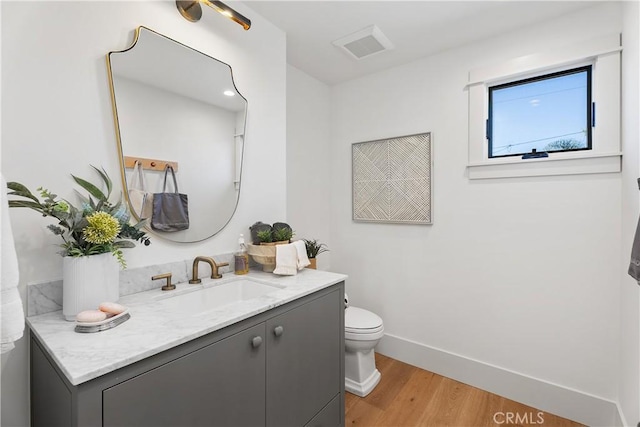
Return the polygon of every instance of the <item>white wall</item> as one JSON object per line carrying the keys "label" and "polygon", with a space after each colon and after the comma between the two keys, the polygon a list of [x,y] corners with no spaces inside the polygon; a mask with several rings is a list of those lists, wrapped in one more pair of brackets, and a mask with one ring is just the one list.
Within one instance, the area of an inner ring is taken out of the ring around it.
{"label": "white wall", "polygon": [[330,189],[328,185],[331,175],[331,162],[329,146],[330,140],[330,91],[327,85],[311,77],[292,66],[287,66],[287,216],[296,233],[296,238],[317,239],[328,246],[330,250],[317,257],[318,269],[329,269],[333,245],[330,238],[328,217],[332,208]]}
{"label": "white wall", "polygon": [[[241,27],[210,10],[205,10],[200,23],[190,23],[180,16],[173,1],[157,2],[1,2],[2,14],[2,172],[7,179],[21,182],[33,189],[42,185],[66,198],[74,199],[72,174],[91,178],[90,164],[103,166],[121,188],[105,56],[109,51],[122,49],[130,45],[135,27],[143,25],[203,52],[233,66],[236,85],[249,102],[245,160],[242,187],[238,209],[232,221],[220,234],[199,244],[173,244],[154,237],[152,246],[127,250],[125,256],[130,268],[191,258],[197,255],[229,252],[236,248],[238,233],[248,234],[248,227],[257,220],[273,221],[286,219],[286,179],[284,167],[272,167],[286,156],[286,39],[282,32],[240,3],[236,9],[252,18],[253,28],[246,33]],[[20,267],[20,288],[23,298],[27,283],[61,278],[61,258],[56,254],[59,241],[44,228],[51,222],[40,217],[34,212],[13,210],[11,214]],[[24,337],[12,352],[2,358],[2,426],[28,426],[27,346]]]}
{"label": "white wall", "polygon": [[625,2],[623,10],[623,43],[624,53],[622,65],[622,140],[624,153],[622,175],[622,260],[620,290],[620,360],[618,372],[619,384],[619,403],[622,414],[628,426],[635,426],[640,420],[640,287],[627,273],[628,266],[633,238],[638,221],[639,193],[637,180],[640,175],[640,111],[639,101],[640,91],[639,81],[640,77],[640,8],[638,2]]}
{"label": "white wall", "polygon": [[[331,206],[332,269],[348,274],[347,290],[354,305],[370,309],[383,317],[386,334],[394,337],[383,348],[394,356],[402,356],[398,343],[414,348],[417,355],[437,354],[463,359],[528,378],[608,401],[616,400],[619,352],[621,241],[621,174],[610,174],[469,181],[465,176],[467,161],[467,71],[528,54],[549,51],[561,44],[570,44],[621,31],[621,4],[607,4],[435,55],[422,60],[332,87]],[[351,143],[431,131],[434,139],[433,214],[433,226],[355,223],[351,219]],[[547,410],[555,404],[550,397],[530,395],[528,402],[547,404]],[[417,361],[426,368],[439,369],[434,360],[424,357]],[[613,410],[602,419],[605,423],[612,418],[614,405],[609,403]],[[578,415],[583,411],[573,409],[563,415]],[[468,373],[458,371],[461,379]],[[518,383],[511,388],[517,394]]]}

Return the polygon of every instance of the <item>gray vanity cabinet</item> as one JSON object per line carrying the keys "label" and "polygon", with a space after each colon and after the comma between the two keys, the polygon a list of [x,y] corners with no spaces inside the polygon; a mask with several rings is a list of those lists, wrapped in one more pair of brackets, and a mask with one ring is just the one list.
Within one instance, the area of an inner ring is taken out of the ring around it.
{"label": "gray vanity cabinet", "polygon": [[264,424],[265,345],[251,345],[263,339],[265,329],[263,323],[227,338],[103,391],[103,427],[132,426],[140,427],[187,426],[193,427],[228,426],[256,426]]}
{"label": "gray vanity cabinet", "polygon": [[340,283],[194,340],[76,386],[71,385],[51,358],[38,338],[31,334],[31,400],[32,426],[112,427],[121,426],[179,426],[183,427],[210,426],[344,426],[344,284]]}
{"label": "gray vanity cabinet", "polygon": [[[345,310],[335,299],[339,296],[335,293],[298,307],[266,321],[267,337],[267,389],[266,398],[267,426],[302,426],[314,417],[318,410],[326,405],[336,396],[344,377],[339,375],[342,356],[340,346],[340,341],[335,338],[340,332],[340,312]],[[332,425],[337,425],[340,419],[336,419]]]}

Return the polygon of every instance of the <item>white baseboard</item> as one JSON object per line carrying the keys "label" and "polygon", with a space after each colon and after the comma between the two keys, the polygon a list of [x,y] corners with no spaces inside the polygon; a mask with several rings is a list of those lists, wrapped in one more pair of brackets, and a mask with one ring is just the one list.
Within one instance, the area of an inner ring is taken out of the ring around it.
{"label": "white baseboard", "polygon": [[377,352],[401,361],[470,385],[547,412],[594,427],[598,426],[609,427],[626,425],[616,403],[605,399],[495,366],[389,334],[385,334],[376,348]]}
{"label": "white baseboard", "polygon": [[624,413],[621,408],[619,404],[617,404],[616,418],[615,425],[625,426],[632,427],[636,427],[627,422],[626,418],[624,417]]}

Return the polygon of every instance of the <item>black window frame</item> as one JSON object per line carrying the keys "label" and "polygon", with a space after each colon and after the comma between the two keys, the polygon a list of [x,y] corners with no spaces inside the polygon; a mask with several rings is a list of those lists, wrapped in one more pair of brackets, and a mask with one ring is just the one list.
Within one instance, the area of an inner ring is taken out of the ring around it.
{"label": "black window frame", "polygon": [[595,125],[595,104],[592,99],[592,86],[593,82],[592,78],[593,68],[593,64],[587,65],[556,72],[541,75],[534,77],[524,79],[488,87],[488,118],[486,124],[486,136],[488,144],[488,158],[496,158],[522,156],[529,153],[521,153],[498,155],[493,155],[492,150],[493,122],[493,93],[495,90],[504,89],[509,87],[518,86],[538,81],[547,80],[563,76],[587,72],[587,99],[586,103],[587,131],[587,147],[574,149],[554,150],[548,153],[553,153],[592,150],[592,129]]}

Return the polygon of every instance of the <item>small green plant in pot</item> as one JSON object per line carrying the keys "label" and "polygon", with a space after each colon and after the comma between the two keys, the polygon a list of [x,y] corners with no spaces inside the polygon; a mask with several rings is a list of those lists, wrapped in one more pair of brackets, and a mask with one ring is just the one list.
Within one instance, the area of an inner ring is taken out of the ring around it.
{"label": "small green plant in pot", "polygon": [[[270,233],[272,230],[272,226],[268,224],[263,223],[259,220],[250,227],[252,242],[254,245],[258,245],[261,243],[261,239],[258,237],[257,233],[267,231]],[[267,238],[268,237],[266,233],[262,237]]]}
{"label": "small green plant in pot", "polygon": [[287,227],[282,227],[284,228],[274,228],[272,235],[273,239],[273,241],[278,242],[290,242],[291,239],[295,233],[292,229]]}
{"label": "small green plant in pot", "polygon": [[272,243],[273,241],[273,232],[270,228],[266,230],[262,230],[257,232],[256,234],[258,241],[259,244],[268,243]]}
{"label": "small green plant in pot", "polygon": [[305,243],[307,255],[311,263],[309,268],[316,269],[316,259],[317,255],[321,254],[321,253],[329,251],[325,243],[319,243],[317,239],[302,239]]}

